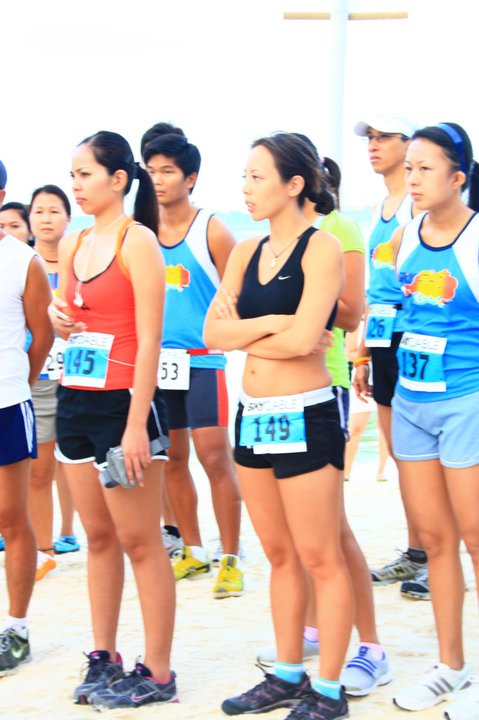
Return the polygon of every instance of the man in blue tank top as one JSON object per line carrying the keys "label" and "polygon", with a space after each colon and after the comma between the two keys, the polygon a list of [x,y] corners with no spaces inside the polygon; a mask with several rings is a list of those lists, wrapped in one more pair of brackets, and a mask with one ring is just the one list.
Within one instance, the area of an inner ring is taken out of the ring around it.
{"label": "man in blue tank top", "polygon": [[219,573],[212,593],[218,598],[240,595],[243,589],[243,578],[238,553],[241,501],[234,470],[228,431],[228,402],[225,374],[226,360],[222,352],[206,348],[203,338],[203,326],[207,310],[217,290],[229,255],[234,245],[234,238],[224,224],[211,213],[193,206],[190,197],[197,179],[201,160],[199,150],[188,141],[182,130],[165,123],[159,123],[146,132],[142,139],[142,157],[155,187],[160,211],[159,238],[166,266],[166,294],[159,385],[164,391],[168,408],[171,445],[166,473],[168,495],[184,544],[182,556],[177,559],[173,567],[176,580],[210,573],[210,559],[202,544],[197,514],[197,495],[189,467],[189,442],[191,433],[196,453],[210,481],[214,509],[220,533],[222,549],[219,559]]}
{"label": "man in blue tank top", "polygon": [[[31,385],[38,376],[52,344],[54,335],[47,311],[51,296],[48,278],[35,252],[24,243],[0,230],[0,507],[0,530],[5,546],[8,601],[8,613],[0,633],[0,677],[15,672],[19,665],[30,660],[30,650],[27,617],[27,611],[35,580],[36,566],[36,542],[28,514],[27,499],[30,459],[36,457],[36,438],[34,414],[31,399]],[[4,199],[7,176],[5,167],[0,160],[0,208]],[[31,333],[32,339],[27,355],[25,344],[27,326]]]}
{"label": "man in blue tank top", "polygon": [[[408,222],[413,216],[412,200],[407,191],[404,163],[409,139],[417,127],[405,117],[382,114],[357,123],[354,131],[367,141],[369,158],[373,171],[383,177],[387,192],[385,197],[374,209],[369,242],[369,280],[366,295],[366,316],[363,335],[359,346],[354,385],[361,394],[373,396],[377,404],[380,426],[386,438],[390,454],[394,458],[391,436],[391,403],[398,374],[396,352],[404,329],[401,290],[396,274],[391,244],[391,238],[396,228]],[[406,511],[408,531],[408,550],[384,567],[372,571],[373,585],[384,585],[401,582],[401,594],[414,598],[429,599],[429,593],[426,554],[420,546],[417,532]],[[373,387],[369,385],[369,359],[372,363]]]}

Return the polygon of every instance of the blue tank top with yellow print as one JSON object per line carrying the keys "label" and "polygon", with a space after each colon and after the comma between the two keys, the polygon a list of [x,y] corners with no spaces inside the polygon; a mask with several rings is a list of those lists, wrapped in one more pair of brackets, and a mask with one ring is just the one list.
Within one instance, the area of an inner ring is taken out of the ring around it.
{"label": "blue tank top with yellow print", "polygon": [[415,217],[405,228],[397,260],[397,271],[403,299],[404,332],[398,352],[399,376],[396,392],[410,401],[428,402],[459,397],[476,392],[479,388],[479,214],[474,214],[451,244],[440,248],[426,245],[421,238],[421,229],[426,212]]}
{"label": "blue tank top with yellow print", "polygon": [[393,305],[397,307],[397,312],[394,324],[394,332],[399,332],[403,330],[403,315],[400,306],[402,302],[402,293],[397,280],[391,240],[394,230],[410,221],[412,217],[412,198],[407,194],[394,215],[388,220],[384,220],[382,213],[383,209],[382,202],[373,218],[373,227],[369,239],[369,282],[366,294],[367,304]]}
{"label": "blue tank top with yellow print", "polygon": [[190,350],[190,367],[221,369],[227,364],[223,353],[207,350],[203,338],[203,328],[206,314],[220,283],[219,275],[210,255],[207,240],[208,224],[212,214],[201,208],[193,220],[185,238],[173,247],[161,245],[166,268],[166,290],[162,347],[167,348]]}

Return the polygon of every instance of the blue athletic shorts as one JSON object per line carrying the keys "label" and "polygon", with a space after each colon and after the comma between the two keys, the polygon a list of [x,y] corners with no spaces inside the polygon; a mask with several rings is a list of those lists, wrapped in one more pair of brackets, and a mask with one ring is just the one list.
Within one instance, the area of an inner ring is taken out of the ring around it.
{"label": "blue athletic shorts", "polygon": [[190,428],[195,429],[205,427],[228,427],[228,397],[225,372],[223,369],[204,368],[190,368],[190,388],[186,390],[163,390],[168,410],[168,425],[170,430]]}
{"label": "blue athletic shorts", "polygon": [[[120,445],[125,430],[131,399],[130,390],[86,390],[64,387],[60,385],[58,389],[57,432],[58,446],[55,453],[57,460],[66,463],[75,463],[94,462],[97,467],[105,466],[107,450]],[[162,391],[157,388],[152,402],[147,424],[147,428],[150,441],[167,435],[166,407]],[[157,459],[166,459],[166,450],[153,457]]]}
{"label": "blue athletic shorts", "polygon": [[451,468],[466,468],[479,464],[479,391],[462,397],[432,402],[413,402],[395,394],[392,405],[392,437],[394,452],[398,460],[415,461],[438,459],[443,466]]}
{"label": "blue athletic shorts", "polygon": [[8,465],[19,462],[28,458],[37,458],[37,445],[35,421],[35,417],[31,399],[15,405],[0,409],[0,466]]}
{"label": "blue athletic shorts", "polygon": [[325,401],[312,400],[313,404],[308,404],[317,392],[322,393],[327,388],[303,394],[307,451],[301,452],[255,454],[252,447],[239,445],[241,423],[244,406],[243,402],[239,402],[235,425],[235,439],[234,458],[236,463],[241,466],[260,469],[272,469],[275,477],[279,479],[292,477],[305,474],[322,468],[329,464],[340,470],[344,470],[344,460],[345,440],[344,433],[341,427],[337,399],[333,397]]}

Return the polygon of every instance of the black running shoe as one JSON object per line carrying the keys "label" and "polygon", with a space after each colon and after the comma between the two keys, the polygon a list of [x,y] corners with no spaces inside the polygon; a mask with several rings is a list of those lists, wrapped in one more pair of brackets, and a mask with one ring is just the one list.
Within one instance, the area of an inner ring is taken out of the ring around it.
{"label": "black running shoe", "polygon": [[349,717],[348,705],[345,693],[342,686],[339,700],[335,700],[320,693],[312,689],[310,692],[294,710],[287,716],[286,720],[341,720]]}
{"label": "black running shoe", "polygon": [[123,677],[123,668],[121,658],[118,653],[116,663],[111,661],[109,652],[101,650],[96,650],[87,655],[87,663],[84,681],[74,691],[73,698],[75,703],[84,705],[90,703],[90,696],[93,691],[105,688],[111,683]]}
{"label": "black running shoe", "polygon": [[31,660],[29,640],[24,638],[11,628],[0,633],[0,677],[12,674],[16,672],[19,665],[27,662]]}
{"label": "black running shoe", "polygon": [[304,672],[299,683],[295,684],[285,681],[272,674],[264,672],[265,677],[264,681],[241,695],[225,700],[220,708],[228,715],[237,715],[245,713],[258,713],[267,712],[282,707],[293,707],[299,704],[311,690],[309,678]]}
{"label": "black running shoe", "polygon": [[151,671],[141,663],[137,663],[134,670],[125,674],[123,678],[104,688],[94,692],[90,696],[90,701],[94,708],[98,710],[132,707],[139,707],[146,704],[155,703],[169,703],[178,701],[176,690],[175,673],[171,672],[171,680],[163,684],[157,683],[151,676]]}

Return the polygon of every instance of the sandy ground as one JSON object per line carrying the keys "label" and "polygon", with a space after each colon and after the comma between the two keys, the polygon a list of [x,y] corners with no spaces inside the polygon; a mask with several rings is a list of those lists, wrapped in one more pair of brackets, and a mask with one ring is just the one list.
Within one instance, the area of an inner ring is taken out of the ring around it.
{"label": "sandy ground", "polygon": [[[225,717],[220,710],[222,699],[247,689],[261,680],[261,673],[255,666],[256,653],[272,645],[273,634],[269,611],[268,566],[245,511],[243,521],[242,542],[246,555],[244,566],[246,589],[243,597],[215,600],[212,596],[213,576],[195,582],[184,580],[177,585],[177,614],[172,664],[177,674],[180,703],[166,706],[152,706],[134,710],[110,711],[111,718],[149,718],[218,720]],[[79,682],[84,653],[92,649],[86,581],[86,550],[83,532],[78,528],[83,547],[80,552],[60,557],[58,572],[36,584],[31,606],[30,619],[33,660],[15,675],[0,679],[0,718],[34,720],[56,718],[78,720],[96,716],[93,708],[72,705],[71,693]],[[406,716],[390,703],[395,690],[411,681],[437,657],[431,604],[401,598],[398,585],[375,589],[377,617],[382,642],[389,653],[395,680],[366,698],[350,702],[350,716],[359,720],[376,720]],[[361,457],[361,450],[350,481],[345,487],[348,515],[370,565],[379,565],[391,560],[397,547],[405,547],[404,519],[394,467],[388,466],[390,481],[379,483],[375,479],[374,459]],[[139,605],[130,569],[127,574],[119,635],[119,647],[127,667],[132,666],[143,645]],[[466,593],[464,626],[467,657],[477,673],[479,666],[478,620],[472,568],[468,556],[462,555],[470,592]],[[204,540],[211,542],[217,536],[207,480],[197,462],[192,468],[200,496],[200,516]],[[0,616],[5,613],[4,553],[0,553]],[[416,715],[425,720],[443,717],[443,705]],[[279,720],[289,714],[285,709],[268,714],[270,720]],[[353,635],[351,650],[355,649],[356,639]],[[314,663],[307,668],[315,674]]]}

